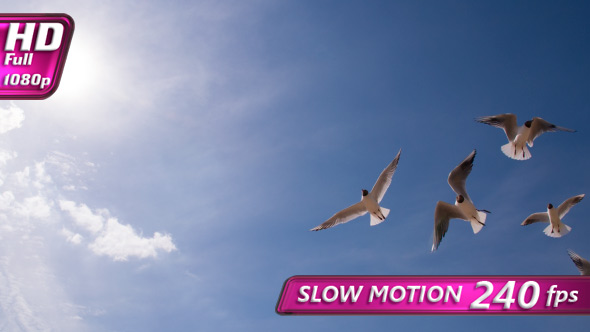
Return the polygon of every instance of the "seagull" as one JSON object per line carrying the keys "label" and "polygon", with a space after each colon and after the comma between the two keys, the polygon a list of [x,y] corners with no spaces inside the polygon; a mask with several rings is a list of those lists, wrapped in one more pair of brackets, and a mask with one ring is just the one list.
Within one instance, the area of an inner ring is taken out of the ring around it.
{"label": "seagull", "polygon": [[391,210],[378,206],[384,195],[390,185],[400,157],[401,149],[391,163],[382,171],[375,184],[370,192],[362,188],[362,197],[361,201],[338,212],[322,224],[310,230],[317,231],[333,227],[333,226],[347,222],[364,215],[368,212],[370,213],[370,225],[374,226],[384,221]]}
{"label": "seagull", "polygon": [[554,125],[539,117],[535,117],[531,120],[526,121],[523,126],[518,127],[516,117],[516,115],[509,113],[491,116],[487,116],[476,118],[476,121],[496,127],[501,128],[504,130],[509,142],[501,147],[502,152],[507,156],[513,159],[520,160],[526,160],[531,158],[531,154],[526,145],[533,148],[533,141],[542,134],[546,132],[554,132],[558,131],[575,132],[575,130],[570,129]]}
{"label": "seagull", "polygon": [[585,195],[581,194],[570,198],[565,201],[555,209],[551,202],[547,206],[547,212],[540,212],[532,214],[525,219],[521,224],[523,226],[529,225],[536,222],[546,222],[550,223],[544,230],[544,232],[547,236],[557,238],[566,235],[571,231],[571,227],[561,222],[561,220],[569,211],[572,207],[583,199]]}
{"label": "seagull", "polygon": [[431,251],[434,252],[438,247],[441,241],[448,229],[450,219],[461,219],[470,222],[473,230],[474,234],[478,233],[485,225],[486,215],[489,211],[476,209],[465,189],[466,180],[472,169],[474,160],[477,150],[473,150],[460,164],[451,171],[448,177],[448,182],[450,186],[457,195],[455,205],[450,204],[442,201],[438,201],[435,209],[434,220],[434,230],[433,243]]}
{"label": "seagull", "polygon": [[580,272],[581,274],[586,276],[590,275],[590,262],[587,260],[583,258],[573,251],[568,249],[568,254]]}

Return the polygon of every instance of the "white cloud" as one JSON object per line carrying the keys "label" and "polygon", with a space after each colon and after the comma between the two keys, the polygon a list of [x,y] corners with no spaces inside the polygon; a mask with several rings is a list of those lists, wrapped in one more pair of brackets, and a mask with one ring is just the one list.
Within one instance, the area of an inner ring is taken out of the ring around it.
{"label": "white cloud", "polygon": [[0,165],[6,165],[8,161],[17,157],[17,153],[13,151],[4,150],[0,150]]}
{"label": "white cloud", "polygon": [[46,184],[52,182],[51,178],[47,173],[45,169],[45,163],[43,162],[37,162],[39,163],[35,163],[35,171],[36,181],[34,182],[34,186],[39,189],[43,187],[45,183]]}
{"label": "white cloud", "polygon": [[76,245],[81,243],[83,239],[83,238],[80,234],[72,232],[64,227],[61,232],[62,235],[65,236],[67,241]]}
{"label": "white cloud", "polygon": [[0,211],[6,211],[11,208],[12,205],[15,199],[15,198],[14,194],[10,191],[6,191],[1,194],[0,195]]}
{"label": "white cloud", "polygon": [[[17,153],[14,151],[12,151],[0,149],[0,166],[4,166],[7,165],[8,161],[17,157]],[[0,186],[2,186],[6,177],[6,176],[1,170],[0,172]]]}
{"label": "white cloud", "polygon": [[[125,261],[130,257],[145,258],[156,257],[159,250],[163,251],[168,253],[177,249],[172,240],[171,236],[167,234],[163,235],[159,232],[155,232],[153,237],[147,238],[137,234],[135,230],[129,225],[122,224],[115,218],[109,216],[108,210],[104,209],[98,209],[93,212],[86,204],[76,204],[75,202],[66,200],[60,200],[59,204],[62,211],[68,212],[77,225],[90,232],[96,237],[92,243],[88,246],[95,254],[108,256],[117,261]],[[74,236],[73,232],[66,233],[62,229],[62,234],[66,235],[68,241],[72,242]]]}
{"label": "white cloud", "polygon": [[30,167],[27,166],[21,171],[14,173],[14,175],[17,181],[17,183],[21,185],[22,186],[28,186],[30,182]]}
{"label": "white cloud", "polygon": [[74,201],[60,200],[59,205],[62,211],[68,212],[72,217],[76,224],[82,227],[86,230],[92,233],[97,233],[103,229],[104,223],[105,218],[101,215],[95,214],[84,204],[76,205]]}
{"label": "white cloud", "polygon": [[30,166],[26,166],[22,171],[16,172],[14,174],[17,184],[24,188],[28,188],[43,189],[45,185],[51,183],[52,181],[51,177],[46,173],[45,168],[45,162],[36,162],[32,171]]}
{"label": "white cloud", "polygon": [[0,134],[5,133],[14,129],[21,127],[24,120],[25,119],[24,112],[22,109],[11,103],[8,108],[0,108]]}
{"label": "white cloud", "polygon": [[88,246],[92,251],[99,255],[104,255],[112,257],[115,261],[124,261],[131,257],[145,258],[157,256],[157,251],[162,250],[166,252],[177,250],[169,234],[162,235],[161,233],[155,232],[153,238],[146,238],[138,235],[130,225],[124,225],[120,223],[114,218],[109,218],[104,232],[92,243]]}
{"label": "white cloud", "polygon": [[22,216],[26,218],[47,219],[51,215],[52,203],[46,198],[42,196],[38,195],[36,196],[28,197],[24,199],[22,203],[17,203],[15,207],[15,214]]}
{"label": "white cloud", "polygon": [[66,185],[62,186],[62,189],[66,191],[76,191],[77,189],[78,188],[74,185]]}

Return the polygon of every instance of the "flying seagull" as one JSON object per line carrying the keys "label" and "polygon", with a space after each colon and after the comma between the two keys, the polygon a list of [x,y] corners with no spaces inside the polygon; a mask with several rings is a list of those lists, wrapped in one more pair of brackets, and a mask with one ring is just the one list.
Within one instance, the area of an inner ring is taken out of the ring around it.
{"label": "flying seagull", "polygon": [[461,219],[470,222],[474,233],[478,233],[485,225],[486,215],[489,211],[476,209],[465,189],[466,180],[472,169],[474,160],[477,150],[473,150],[460,164],[451,171],[448,177],[448,182],[450,186],[457,195],[455,205],[450,204],[442,201],[438,201],[435,209],[434,220],[434,228],[433,243],[431,251],[435,251],[438,247],[441,241],[448,229],[450,219]]}
{"label": "flying seagull", "polygon": [[315,231],[329,228],[339,224],[345,223],[359,217],[365,215],[368,211],[370,214],[370,225],[373,226],[383,222],[391,210],[378,206],[384,195],[390,185],[400,157],[401,149],[391,163],[382,171],[375,184],[370,192],[362,188],[362,197],[361,201],[335,214],[325,222],[310,230]]}
{"label": "flying seagull", "polygon": [[540,212],[532,214],[523,221],[521,225],[524,226],[539,222],[546,222],[551,223],[544,229],[544,233],[548,236],[556,238],[566,235],[571,231],[571,227],[561,222],[561,220],[569,211],[572,207],[583,199],[585,195],[581,194],[570,198],[565,201],[555,209],[553,205],[550,202],[547,207],[547,212]]}
{"label": "flying seagull", "polygon": [[476,121],[503,129],[508,139],[508,143],[501,147],[502,152],[507,156],[513,159],[520,160],[526,160],[531,158],[531,154],[526,145],[533,148],[533,141],[542,134],[546,132],[554,132],[558,131],[575,132],[575,130],[570,129],[554,125],[539,117],[535,117],[531,120],[525,122],[522,126],[518,127],[516,117],[516,115],[509,113],[491,116],[487,116],[476,118]]}
{"label": "flying seagull", "polygon": [[590,262],[587,260],[583,258],[573,251],[568,249],[568,254],[582,275],[590,275]]}

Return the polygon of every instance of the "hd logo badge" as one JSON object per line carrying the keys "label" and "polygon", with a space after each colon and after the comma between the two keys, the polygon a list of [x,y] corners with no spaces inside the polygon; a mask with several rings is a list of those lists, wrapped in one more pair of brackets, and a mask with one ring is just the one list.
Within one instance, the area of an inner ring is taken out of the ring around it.
{"label": "hd logo badge", "polygon": [[0,99],[45,99],[51,95],[57,90],[64,67],[74,28],[74,20],[66,14],[0,14]]}

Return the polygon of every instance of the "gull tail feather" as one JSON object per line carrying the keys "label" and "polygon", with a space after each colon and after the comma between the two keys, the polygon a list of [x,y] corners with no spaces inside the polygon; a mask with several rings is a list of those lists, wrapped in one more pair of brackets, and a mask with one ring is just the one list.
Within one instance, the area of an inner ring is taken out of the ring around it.
{"label": "gull tail feather", "polygon": [[383,207],[380,207],[381,214],[385,218],[381,219],[377,217],[372,214],[370,216],[370,225],[373,226],[382,223],[389,214],[391,210]]}
{"label": "gull tail feather", "polygon": [[487,214],[486,213],[482,211],[478,211],[478,220],[472,220],[470,221],[474,234],[476,234],[484,227],[487,216]]}
{"label": "gull tail feather", "polygon": [[527,160],[531,158],[532,156],[527,146],[525,145],[521,148],[517,148],[514,142],[508,142],[508,143],[502,146],[501,149],[504,154],[510,158],[517,160]]}
{"label": "gull tail feather", "polygon": [[552,225],[550,224],[545,228],[543,232],[548,236],[550,237],[557,238],[561,237],[567,234],[571,231],[571,227],[561,222],[560,221],[559,228],[559,233],[558,231],[553,229]]}

